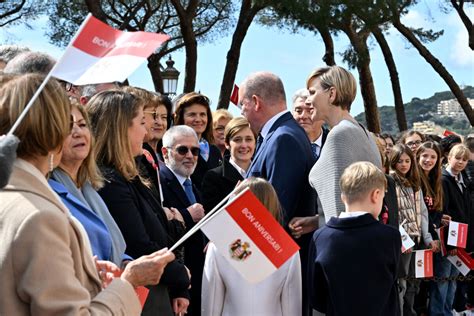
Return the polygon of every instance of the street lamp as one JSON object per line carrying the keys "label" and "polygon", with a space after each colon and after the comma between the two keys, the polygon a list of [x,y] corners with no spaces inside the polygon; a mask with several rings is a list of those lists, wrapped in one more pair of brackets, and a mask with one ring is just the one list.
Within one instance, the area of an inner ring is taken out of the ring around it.
{"label": "street lamp", "polygon": [[172,96],[176,95],[178,78],[180,73],[178,70],[173,67],[174,63],[176,63],[172,60],[171,55],[170,55],[168,60],[166,62],[167,66],[161,73],[162,78],[163,82],[163,94],[169,97]]}

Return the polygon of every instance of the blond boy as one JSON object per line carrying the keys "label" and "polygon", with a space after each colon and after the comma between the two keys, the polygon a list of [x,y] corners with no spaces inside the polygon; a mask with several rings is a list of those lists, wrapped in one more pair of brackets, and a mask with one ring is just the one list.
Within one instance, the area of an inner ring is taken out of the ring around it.
{"label": "blond boy", "polygon": [[338,218],[334,217],[329,220],[326,226],[316,231],[313,237],[314,252],[310,255],[313,260],[310,277],[312,283],[311,300],[313,308],[328,315],[399,315],[397,288],[397,273],[400,256],[401,240],[399,232],[394,228],[381,224],[377,219],[380,212],[386,187],[386,180],[384,174],[373,164],[369,162],[356,162],[345,169],[340,180],[341,198],[345,205],[345,210]]}

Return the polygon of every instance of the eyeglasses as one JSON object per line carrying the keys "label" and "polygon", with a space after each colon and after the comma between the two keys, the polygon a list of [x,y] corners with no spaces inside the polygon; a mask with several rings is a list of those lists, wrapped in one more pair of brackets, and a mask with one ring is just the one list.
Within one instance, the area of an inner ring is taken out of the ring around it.
{"label": "eyeglasses", "polygon": [[155,120],[160,117],[159,116],[160,114],[156,111],[144,111],[144,113],[149,114],[151,114],[154,121]]}
{"label": "eyeglasses", "polygon": [[416,145],[418,146],[421,145],[422,142],[419,140],[415,141],[411,141],[405,144],[408,145],[406,146],[412,147]]}
{"label": "eyeglasses", "polygon": [[[177,153],[183,156],[187,154],[189,150],[192,154],[194,156],[198,156],[200,153],[200,148],[198,147],[193,147],[189,148],[183,145],[184,146],[179,146],[174,149]],[[172,149],[171,147],[170,149]]]}

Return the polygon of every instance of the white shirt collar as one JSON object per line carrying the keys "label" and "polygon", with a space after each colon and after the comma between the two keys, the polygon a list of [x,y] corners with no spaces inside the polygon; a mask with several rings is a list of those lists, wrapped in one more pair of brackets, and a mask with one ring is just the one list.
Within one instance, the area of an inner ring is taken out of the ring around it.
{"label": "white shirt collar", "polygon": [[182,176],[178,174],[171,168],[170,167],[168,164],[167,166],[175,176],[182,187],[184,190],[184,184],[182,184],[186,181],[185,180],[189,179],[189,178]]}
{"label": "white shirt collar", "polygon": [[356,217],[364,215],[369,213],[368,212],[360,211],[355,211],[353,212],[341,212],[339,216],[339,218],[343,218]]}
{"label": "white shirt collar", "polygon": [[288,112],[288,110],[285,110],[275,115],[269,120],[265,123],[260,132],[260,135],[265,139],[271,128],[276,121],[276,120]]}
{"label": "white shirt collar", "polygon": [[232,156],[229,160],[229,162],[239,173],[243,178],[246,178],[247,171],[246,171],[239,166],[237,164],[232,158]]}
{"label": "white shirt collar", "polygon": [[322,147],[323,131],[321,127],[321,132],[319,137],[312,143],[316,143],[314,144],[318,145],[319,149]]}

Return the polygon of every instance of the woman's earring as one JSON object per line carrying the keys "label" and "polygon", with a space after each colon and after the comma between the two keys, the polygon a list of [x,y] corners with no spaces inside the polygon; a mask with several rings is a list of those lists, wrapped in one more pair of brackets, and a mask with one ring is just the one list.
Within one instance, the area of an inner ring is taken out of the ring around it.
{"label": "woman's earring", "polygon": [[52,154],[50,155],[49,166],[49,172],[52,172],[54,168],[54,154]]}

